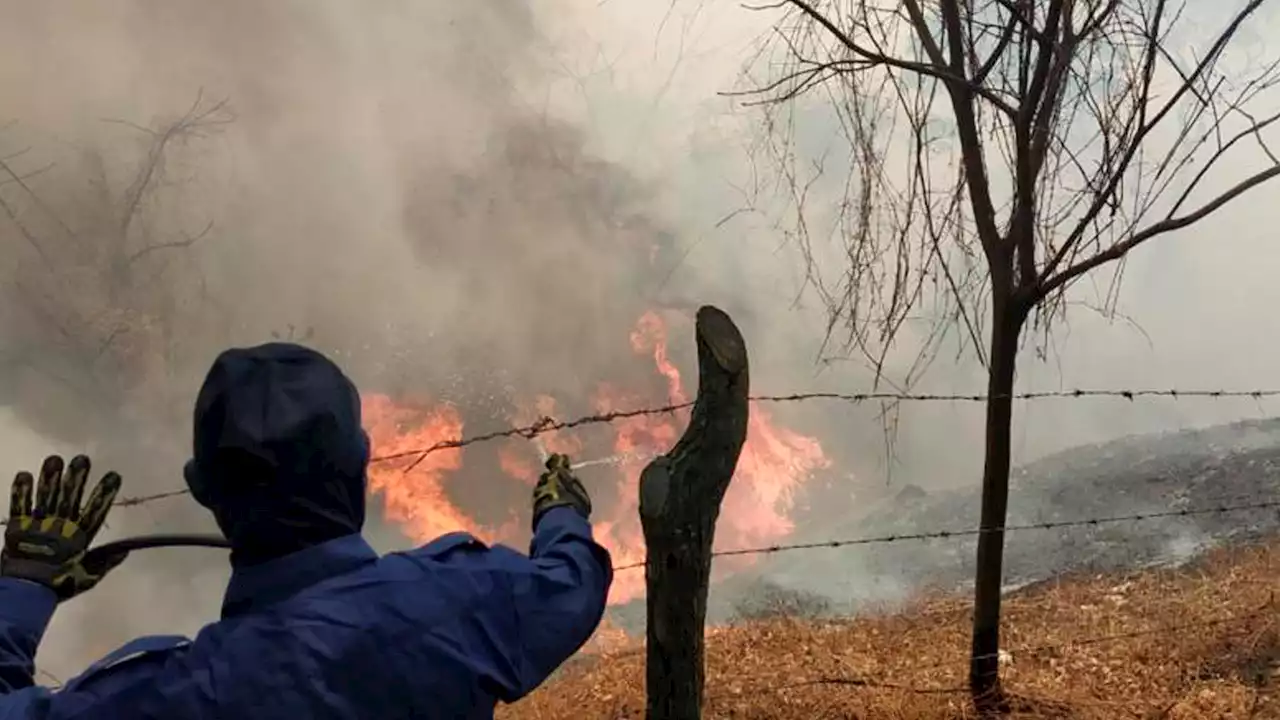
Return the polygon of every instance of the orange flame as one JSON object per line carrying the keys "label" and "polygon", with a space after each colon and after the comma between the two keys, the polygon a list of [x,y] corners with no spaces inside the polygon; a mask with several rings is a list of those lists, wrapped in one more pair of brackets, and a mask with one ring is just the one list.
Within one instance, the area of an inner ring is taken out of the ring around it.
{"label": "orange flame", "polygon": [[[717,548],[752,546],[780,541],[795,529],[790,516],[796,492],[813,472],[830,465],[818,441],[777,425],[769,413],[756,405],[751,412],[746,443],[722,508],[716,535]],[[593,493],[595,537],[611,551],[616,566],[644,561],[644,543],[638,515],[638,480],[648,457],[671,449],[687,421],[687,410],[674,415],[644,415],[621,419],[608,426],[617,462],[581,469],[580,476]],[[370,488],[383,498],[386,514],[414,542],[426,542],[445,532],[464,530],[488,542],[514,542],[528,517],[514,514],[500,526],[484,525],[447,495],[445,479],[463,468],[463,450],[453,448],[428,455],[372,464],[369,471]],[[366,424],[375,457],[405,453],[462,436],[463,422],[454,406],[394,401],[385,395],[369,394],[364,401]],[[633,351],[652,356],[658,374],[667,381],[667,402],[678,405],[688,401],[680,373],[667,355],[667,327],[658,313],[649,312],[640,317],[630,337]],[[539,449],[519,439],[498,446],[497,459],[502,472],[523,486],[534,484],[540,467]],[[601,382],[590,398],[597,412],[604,413],[653,405],[655,399]],[[570,430],[542,433],[536,440],[546,452],[561,452],[583,461],[584,436]],[[508,418],[518,426],[556,415],[556,399],[538,395],[528,402],[518,402]],[[644,596],[643,572],[617,573],[609,600],[613,605]],[[721,572],[751,563],[748,555],[720,565]],[[479,452],[490,451],[482,446],[472,447]]]}
{"label": "orange flame", "polygon": [[[371,466],[368,474],[370,491],[383,494],[386,518],[402,525],[406,534],[414,540],[427,540],[452,531],[463,530],[483,537],[487,534],[447,497],[443,485],[444,474],[462,467],[462,450],[455,448],[420,456],[409,455],[391,462]],[[452,405],[427,406],[411,403],[397,404],[386,396],[374,394],[363,397],[362,408],[366,432],[370,437],[373,455],[391,455],[408,454],[446,439],[460,437],[463,427],[461,417]]]}

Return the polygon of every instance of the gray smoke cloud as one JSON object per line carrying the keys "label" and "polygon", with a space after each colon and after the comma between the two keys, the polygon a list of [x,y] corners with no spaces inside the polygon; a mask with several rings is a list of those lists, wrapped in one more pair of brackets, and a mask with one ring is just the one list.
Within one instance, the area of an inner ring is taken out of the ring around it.
{"label": "gray smoke cloud", "polygon": [[[683,312],[705,301],[723,306],[741,322],[751,347],[754,384],[762,392],[867,389],[868,372],[853,362],[817,363],[824,319],[763,203],[749,156],[757,115],[725,98],[769,17],[726,2],[626,3],[588,0],[475,2],[197,1],[36,4],[0,1],[0,106],[11,123],[0,136],[0,155],[22,181],[0,175],[0,192],[19,222],[0,217],[4,306],[0,319],[5,472],[36,465],[47,451],[84,449],[125,475],[129,496],[178,488],[193,395],[212,355],[227,345],[261,342],[292,326],[341,359],[365,390],[456,400],[476,431],[500,424],[505,394],[549,393],[580,411],[598,380],[627,380],[661,394],[662,381],[632,355],[626,338],[639,313],[652,306]],[[1131,260],[1120,305],[1143,329],[1074,314],[1052,362],[1024,364],[1022,387],[1268,386],[1273,345],[1266,334],[1277,289],[1271,279],[1271,202],[1244,204]],[[220,557],[195,551],[160,552],[134,558],[90,596],[61,608],[40,654],[41,667],[64,679],[94,656],[139,633],[194,631],[217,615],[227,568]],[[1014,451],[1022,461],[1077,442],[1266,413],[1256,402],[1043,402],[1020,410]],[[976,406],[907,406],[902,409],[893,479],[933,487],[975,483],[981,460],[981,409]],[[876,407],[808,404],[771,409],[782,422],[821,438],[843,482],[822,504],[834,508],[880,493],[888,471]],[[162,171],[124,234],[121,213],[157,139],[140,128],[165,127],[191,108],[208,122],[167,147]],[[206,514],[185,498],[117,511],[110,534],[213,527]],[[927,376],[923,389],[973,392],[981,375],[965,366]],[[682,368],[692,368],[687,338],[676,334],[672,351]],[[370,529],[381,547],[404,542],[392,530]],[[488,499],[503,512],[524,489]]]}
{"label": "gray smoke cloud", "polygon": [[[4,304],[0,319],[1,398],[12,416],[7,472],[34,467],[46,453],[88,451],[100,467],[120,470],[130,497],[180,488],[191,403],[203,372],[218,349],[295,333],[340,358],[365,390],[458,401],[472,424],[506,422],[504,395],[548,393],[565,401],[561,411],[586,410],[587,388],[604,379],[660,391],[665,385],[627,339],[638,314],[656,305],[683,312],[699,301],[733,301],[738,290],[699,291],[681,254],[677,195],[662,176],[683,141],[635,153],[656,131],[633,127],[628,143],[611,131],[625,86],[579,87],[609,40],[625,35],[615,17],[594,28],[593,3],[439,2],[170,3],[136,2],[102,8],[86,2],[44,7],[5,2],[0,54],[14,72],[0,86],[7,126],[0,137]],[[227,569],[218,552],[159,551],[134,557],[90,596],[61,607],[38,658],[41,669],[64,679],[94,657],[139,633],[193,632],[217,615]],[[214,530],[210,518],[186,497],[116,511],[106,536],[173,530]],[[527,489],[514,483],[505,496],[485,498],[498,517],[527,502]],[[369,534],[383,547],[407,542],[375,520]]]}

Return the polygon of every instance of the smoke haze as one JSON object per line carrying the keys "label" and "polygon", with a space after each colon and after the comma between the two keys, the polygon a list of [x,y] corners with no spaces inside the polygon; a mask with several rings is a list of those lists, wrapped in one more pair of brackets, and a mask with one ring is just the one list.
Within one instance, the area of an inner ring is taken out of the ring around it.
{"label": "smoke haze", "polygon": [[[718,304],[740,320],[751,350],[757,391],[866,390],[870,374],[853,362],[817,363],[825,318],[803,289],[799,262],[773,226],[747,155],[755,116],[716,93],[738,86],[740,69],[769,18],[724,1],[657,3],[581,0],[202,2],[192,0],[32,3],[3,0],[0,39],[1,156],[22,181],[0,174],[0,193],[19,222],[0,219],[2,254],[0,429],[6,476],[54,451],[86,450],[125,476],[127,496],[179,487],[191,404],[203,372],[218,349],[295,333],[339,358],[366,391],[472,400],[474,420],[503,421],[483,407],[485,396],[512,388],[584,402],[583,386],[626,373],[653,384],[652,367],[634,363],[626,339],[639,313],[653,306],[681,313],[703,303]],[[1190,231],[1157,242],[1128,262],[1119,307],[1142,328],[1073,313],[1049,362],[1024,359],[1021,390],[1073,387],[1266,387],[1276,385],[1271,320],[1280,289],[1273,279],[1274,190],[1264,190]],[[65,679],[93,657],[140,633],[193,632],[217,615],[226,569],[222,559],[195,551],[133,559],[90,597],[61,608],[42,648],[40,667]],[[1015,427],[1015,460],[1114,435],[1274,414],[1270,401],[1099,401],[1044,401],[1021,406]],[[930,487],[975,483],[981,460],[981,408],[903,407],[893,479]],[[876,408],[808,404],[775,411],[822,441],[841,472],[872,486],[887,478]],[[213,527],[204,513],[185,497],[115,512],[112,534]],[[141,203],[129,203],[161,129],[184,117],[196,121],[174,137]],[[984,386],[978,371],[946,369],[943,359],[921,389],[972,392]],[[673,326],[673,354],[691,369],[688,325]],[[403,541],[377,525],[369,533],[381,548]]]}

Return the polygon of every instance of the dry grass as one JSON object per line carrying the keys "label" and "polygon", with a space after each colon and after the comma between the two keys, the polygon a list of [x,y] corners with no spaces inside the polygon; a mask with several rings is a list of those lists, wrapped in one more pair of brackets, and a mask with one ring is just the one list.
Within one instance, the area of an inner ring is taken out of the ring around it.
{"label": "dry grass", "polygon": [[[1274,596],[1280,569],[1279,543],[1215,552],[1193,567],[1116,576],[1072,578],[1026,590],[1006,601],[1002,641],[1006,650],[1003,674],[1007,690],[1022,701],[1012,718],[1136,719],[1280,718],[1280,607]],[[771,620],[709,632],[706,718],[816,719],[823,718],[952,719],[972,716],[965,691],[970,614],[960,598],[930,598],[901,613],[844,621]],[[643,717],[644,665],[641,648],[612,651],[572,669],[519,703],[498,709],[501,720],[619,719]]]}

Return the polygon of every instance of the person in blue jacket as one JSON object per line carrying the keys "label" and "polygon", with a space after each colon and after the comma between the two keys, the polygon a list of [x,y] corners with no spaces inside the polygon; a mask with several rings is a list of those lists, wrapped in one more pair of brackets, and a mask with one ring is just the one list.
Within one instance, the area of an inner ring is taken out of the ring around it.
{"label": "person in blue jacket", "polygon": [[15,478],[0,570],[0,718],[193,718],[315,720],[326,718],[492,718],[497,701],[512,702],[533,690],[588,640],[602,619],[612,575],[610,555],[592,536],[590,497],[561,454],[551,457],[533,492],[533,538],[528,556],[503,546],[487,546],[467,533],[449,533],[418,549],[379,556],[362,537],[369,449],[356,388],[333,362],[313,350],[286,342],[226,351],[216,359],[195,402],[193,454],[184,472],[193,497],[210,510],[231,544],[232,575],[219,619],[193,638],[154,636],[131,641],[55,691],[33,685],[34,654],[57,603],[86,592],[124,558],[112,558],[85,568],[85,554],[120,489],[120,476],[109,472],[80,507],[91,463],[81,455],[66,465],[56,456],[45,461],[38,482],[25,472]]}

